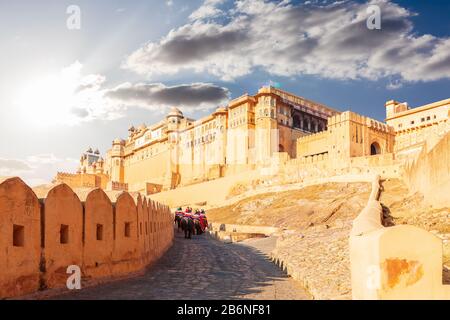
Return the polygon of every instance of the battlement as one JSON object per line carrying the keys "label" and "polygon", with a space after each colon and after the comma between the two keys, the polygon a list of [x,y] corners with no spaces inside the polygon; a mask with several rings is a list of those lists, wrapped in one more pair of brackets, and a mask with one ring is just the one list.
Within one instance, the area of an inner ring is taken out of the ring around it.
{"label": "battlement", "polygon": [[[83,276],[95,282],[97,279],[123,276],[142,270],[159,259],[172,244],[173,236],[173,218],[169,207],[145,198],[139,194],[133,198],[128,192],[120,192],[110,197],[100,189],[76,192],[65,184],[54,186],[39,200],[36,193],[19,178],[10,178],[0,182],[0,223],[7,234],[3,235],[12,241],[0,241],[0,299],[14,297],[36,292],[45,288],[65,288],[67,279],[66,268],[71,265],[80,266]],[[142,232],[142,225],[150,232]],[[40,271],[44,265],[45,271]]]}
{"label": "battlement", "polygon": [[378,131],[389,133],[394,133],[393,128],[381,122],[365,116],[356,113],[351,111],[346,111],[342,113],[333,116],[328,119],[328,127],[330,128],[349,121],[363,125]]}

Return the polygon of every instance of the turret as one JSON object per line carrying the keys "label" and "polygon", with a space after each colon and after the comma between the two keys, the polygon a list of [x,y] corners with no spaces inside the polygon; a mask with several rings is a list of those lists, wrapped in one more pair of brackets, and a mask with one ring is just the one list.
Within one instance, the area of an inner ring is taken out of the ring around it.
{"label": "turret", "polygon": [[182,112],[177,108],[172,108],[168,115],[167,116],[168,131],[176,131],[178,130],[181,123],[181,121],[184,117]]}
{"label": "turret", "polygon": [[393,100],[388,100],[385,105],[386,109],[386,119],[389,119],[393,117],[398,113],[408,110],[409,110],[409,108],[407,102],[401,103],[397,101]]}
{"label": "turret", "polygon": [[113,142],[113,147],[111,151],[111,181],[123,183],[124,177],[124,157],[125,141],[121,139],[115,139]]}
{"label": "turret", "polygon": [[279,151],[279,142],[277,120],[277,110],[276,112],[277,104],[276,97],[266,93],[261,93],[258,98],[258,101],[255,108],[255,117],[256,121],[255,125],[256,129],[255,144],[255,149],[257,150],[256,159],[259,162],[265,162],[270,159],[273,153]]}

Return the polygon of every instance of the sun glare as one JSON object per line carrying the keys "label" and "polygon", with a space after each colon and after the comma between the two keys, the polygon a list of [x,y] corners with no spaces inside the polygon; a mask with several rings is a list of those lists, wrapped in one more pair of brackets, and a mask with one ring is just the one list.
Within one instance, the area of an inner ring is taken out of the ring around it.
{"label": "sun glare", "polygon": [[82,67],[80,63],[76,63],[64,69],[58,74],[48,75],[44,75],[31,81],[23,87],[16,101],[20,114],[32,124],[39,126],[62,125],[70,125],[79,122],[83,117],[87,116],[86,109],[92,101],[94,96],[89,88],[90,84],[86,82],[87,77],[81,77],[80,72]]}

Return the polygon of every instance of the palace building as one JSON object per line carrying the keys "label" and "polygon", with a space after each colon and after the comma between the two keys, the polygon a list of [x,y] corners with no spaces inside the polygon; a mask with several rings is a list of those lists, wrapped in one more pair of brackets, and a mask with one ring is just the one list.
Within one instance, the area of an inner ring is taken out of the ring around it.
{"label": "palace building", "polygon": [[81,156],[78,174],[59,173],[55,180],[67,183],[73,187],[101,187],[107,189],[137,191],[149,194],[233,175],[269,165],[275,155],[284,154],[291,159],[328,158],[341,162],[354,157],[367,157],[398,152],[408,153],[416,144],[428,139],[435,133],[443,134],[448,128],[450,99],[410,110],[406,103],[391,101],[386,102],[386,124],[352,112],[341,112],[324,105],[273,87],[263,87],[254,96],[246,94],[232,101],[225,107],[220,107],[211,114],[199,120],[187,118],[178,108],[173,108],[163,120],[151,126],[143,125],[129,128],[127,138],[114,140],[111,148],[103,159],[98,151],[89,150]]}

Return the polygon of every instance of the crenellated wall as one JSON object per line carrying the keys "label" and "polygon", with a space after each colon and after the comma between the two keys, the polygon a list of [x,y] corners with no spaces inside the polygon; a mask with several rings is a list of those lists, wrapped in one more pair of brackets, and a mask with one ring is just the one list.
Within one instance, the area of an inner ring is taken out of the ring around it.
{"label": "crenellated wall", "polygon": [[173,217],[168,207],[136,194],[132,195],[126,192],[106,193],[100,189],[76,192],[64,184],[57,185],[41,196],[41,200],[19,177],[0,180],[0,299],[24,295],[50,288],[64,288],[70,275],[66,273],[68,265],[76,265],[81,268],[83,280],[106,279],[117,276],[123,276],[141,270],[161,257],[172,244],[173,236]]}

